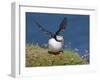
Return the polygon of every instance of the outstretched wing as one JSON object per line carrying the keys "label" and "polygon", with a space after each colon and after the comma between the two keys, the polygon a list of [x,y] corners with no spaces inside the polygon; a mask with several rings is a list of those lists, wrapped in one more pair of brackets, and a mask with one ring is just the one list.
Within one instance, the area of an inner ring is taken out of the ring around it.
{"label": "outstretched wing", "polygon": [[54,34],[51,32],[47,30],[41,25],[37,22],[35,20],[35,22],[37,26],[41,31],[45,33],[50,37],[52,37]]}
{"label": "outstretched wing", "polygon": [[67,25],[67,18],[65,17],[62,21],[57,32],[54,34],[57,35],[61,33],[59,32],[64,32],[65,29]]}

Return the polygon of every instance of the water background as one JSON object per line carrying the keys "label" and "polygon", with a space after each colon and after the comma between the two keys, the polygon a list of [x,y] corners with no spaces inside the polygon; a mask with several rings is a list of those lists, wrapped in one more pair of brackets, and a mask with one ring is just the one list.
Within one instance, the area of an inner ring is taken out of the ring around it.
{"label": "water background", "polygon": [[34,22],[35,21],[36,21],[42,25],[48,30],[52,32],[56,32],[59,28],[59,26],[64,17],[67,17],[68,21],[68,24],[64,33],[64,38],[65,42],[64,44],[64,48],[69,49],[71,49],[77,51],[81,56],[87,53],[89,53],[89,15],[83,15],[67,14],[58,14],[42,13],[38,13],[26,12],[26,43],[31,43],[29,44],[34,43],[43,44],[47,44],[48,42],[49,37],[44,33],[39,30],[37,26]]}

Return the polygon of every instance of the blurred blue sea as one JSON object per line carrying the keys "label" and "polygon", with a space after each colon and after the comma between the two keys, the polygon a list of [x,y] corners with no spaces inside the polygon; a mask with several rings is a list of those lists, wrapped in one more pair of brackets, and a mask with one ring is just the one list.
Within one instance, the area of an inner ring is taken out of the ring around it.
{"label": "blurred blue sea", "polygon": [[60,24],[64,17],[67,17],[68,19],[68,24],[64,33],[64,38],[65,42],[63,43],[65,44],[64,47],[64,48],[69,49],[76,50],[74,51],[78,52],[81,56],[87,53],[89,53],[89,15],[83,15],[67,14],[59,14],[43,13],[38,13],[26,12],[26,43],[31,43],[46,44],[48,43],[48,39],[49,39],[47,35],[40,31],[37,26],[34,22],[35,21],[36,21],[42,25],[48,30],[52,32],[56,32],[58,29]]}

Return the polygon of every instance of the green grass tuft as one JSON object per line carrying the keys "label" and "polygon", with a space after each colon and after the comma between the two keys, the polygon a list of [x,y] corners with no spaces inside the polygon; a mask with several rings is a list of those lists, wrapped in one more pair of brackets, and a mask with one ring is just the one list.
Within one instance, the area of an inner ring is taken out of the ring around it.
{"label": "green grass tuft", "polygon": [[79,55],[79,54],[71,50],[64,50],[63,49],[64,53],[61,53],[56,55],[48,53],[48,49],[46,47],[45,49],[38,46],[39,45],[27,44],[26,47],[26,67],[30,67],[41,66],[50,66],[65,65],[73,65],[86,64],[86,61],[83,60]]}

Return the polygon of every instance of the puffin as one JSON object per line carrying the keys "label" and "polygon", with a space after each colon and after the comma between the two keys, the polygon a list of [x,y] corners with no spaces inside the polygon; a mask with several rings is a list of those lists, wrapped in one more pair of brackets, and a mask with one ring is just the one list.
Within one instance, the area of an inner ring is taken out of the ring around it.
{"label": "puffin", "polygon": [[35,23],[39,29],[43,32],[48,35],[49,38],[48,43],[49,52],[57,53],[58,52],[64,52],[62,50],[64,43],[64,36],[61,34],[65,31],[67,24],[67,19],[68,18],[64,17],[59,26],[57,31],[56,32],[52,32],[44,28],[45,27],[36,21],[35,22]]}

